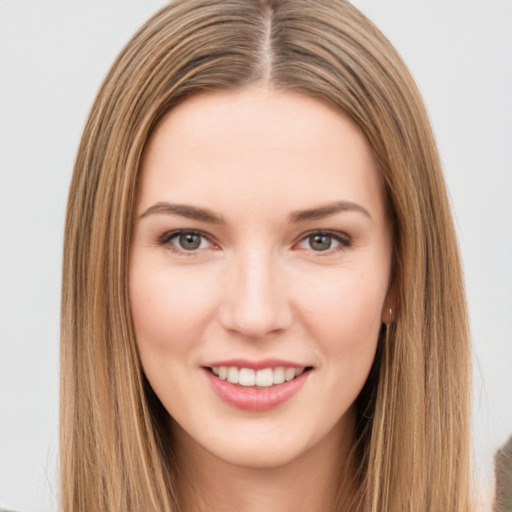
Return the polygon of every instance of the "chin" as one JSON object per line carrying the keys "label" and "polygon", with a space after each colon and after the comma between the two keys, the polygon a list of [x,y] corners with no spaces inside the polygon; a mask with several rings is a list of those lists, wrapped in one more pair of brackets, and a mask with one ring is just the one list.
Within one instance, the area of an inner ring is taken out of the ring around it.
{"label": "chin", "polygon": [[227,446],[221,445],[215,446],[212,454],[229,465],[251,469],[275,469],[286,466],[296,461],[301,458],[307,450],[307,447],[299,446],[292,440],[285,442],[277,443],[273,442],[261,443],[249,443],[241,441],[240,443],[227,442]]}
{"label": "chin", "polygon": [[350,408],[343,416],[332,424],[313,424],[306,418],[301,421],[276,422],[269,418],[246,422],[234,419],[223,429],[219,428],[203,429],[195,432],[191,431],[187,432],[180,426],[175,431],[177,444],[183,448],[183,454],[189,457],[195,454],[200,458],[211,457],[233,467],[260,469],[278,469],[301,461],[306,464],[311,458],[332,456],[334,446],[349,446],[353,440],[354,410]]}

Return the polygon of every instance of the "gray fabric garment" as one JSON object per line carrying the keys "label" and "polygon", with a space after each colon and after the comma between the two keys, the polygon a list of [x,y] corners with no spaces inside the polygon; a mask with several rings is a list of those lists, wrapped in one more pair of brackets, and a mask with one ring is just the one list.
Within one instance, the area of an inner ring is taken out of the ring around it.
{"label": "gray fabric garment", "polygon": [[496,453],[495,458],[496,492],[495,512],[512,512],[512,437],[510,437],[503,447]]}

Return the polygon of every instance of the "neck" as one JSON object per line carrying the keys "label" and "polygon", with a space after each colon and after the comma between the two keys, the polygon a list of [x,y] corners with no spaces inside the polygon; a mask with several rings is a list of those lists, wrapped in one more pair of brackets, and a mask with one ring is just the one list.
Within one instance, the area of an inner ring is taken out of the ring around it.
{"label": "neck", "polygon": [[173,427],[177,439],[176,452],[180,472],[178,484],[182,501],[180,509],[183,512],[208,512],[221,510],[225,512],[259,512],[263,510],[269,512],[334,512],[350,510],[344,503],[350,503],[353,493],[351,478],[354,473],[350,455],[350,449],[353,443],[353,428],[349,436],[345,429],[335,428],[311,449],[291,461],[277,467],[250,467],[231,464],[214,456],[195,443],[179,426]]}

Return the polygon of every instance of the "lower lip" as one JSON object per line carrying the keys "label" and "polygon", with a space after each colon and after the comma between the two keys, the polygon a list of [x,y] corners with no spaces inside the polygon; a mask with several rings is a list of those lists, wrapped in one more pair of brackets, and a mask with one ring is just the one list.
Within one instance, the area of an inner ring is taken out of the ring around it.
{"label": "lower lip", "polygon": [[295,395],[301,388],[309,375],[310,371],[303,372],[300,376],[296,377],[290,381],[264,388],[248,387],[233,384],[227,381],[221,380],[209,370],[205,369],[206,374],[213,389],[222,400],[233,407],[249,411],[265,411],[273,409],[279,406]]}

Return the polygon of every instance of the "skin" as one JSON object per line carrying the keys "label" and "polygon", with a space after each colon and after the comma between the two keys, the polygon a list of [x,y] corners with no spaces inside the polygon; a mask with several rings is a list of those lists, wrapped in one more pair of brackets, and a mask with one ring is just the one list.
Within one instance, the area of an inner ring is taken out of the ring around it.
{"label": "skin", "polygon": [[[130,301],[142,365],[152,388],[172,417],[185,508],[217,510],[318,511],[332,509],[342,465],[353,442],[355,419],[353,404],[371,369],[381,325],[390,321],[389,287],[392,249],[391,231],[378,169],[364,136],[350,120],[325,104],[302,95],[256,86],[236,92],[211,92],[192,97],[168,113],[151,136],[143,160],[130,265]],[[203,367],[209,362],[235,358],[257,361],[274,357],[312,367],[301,389],[286,402],[268,411],[246,411],[227,404],[213,392]],[[165,209],[164,203],[188,205],[210,211],[223,222],[213,223],[204,218],[193,219]],[[185,229],[201,233],[199,248],[185,251],[174,231]],[[322,249],[330,243],[328,250],[320,250],[312,235],[324,233]],[[345,209],[330,212],[322,208],[344,201]],[[295,213],[320,208],[315,217]]]}

